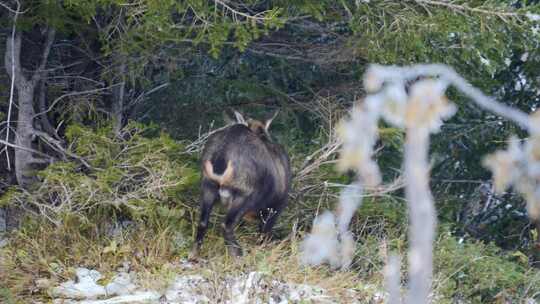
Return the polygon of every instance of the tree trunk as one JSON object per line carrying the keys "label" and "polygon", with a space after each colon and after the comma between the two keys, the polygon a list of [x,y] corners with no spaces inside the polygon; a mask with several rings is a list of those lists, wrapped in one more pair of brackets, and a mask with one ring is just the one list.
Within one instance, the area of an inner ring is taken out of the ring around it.
{"label": "tree trunk", "polygon": [[32,148],[32,121],[34,113],[33,104],[34,86],[31,81],[27,80],[23,74],[20,62],[21,42],[21,33],[17,32],[14,37],[8,36],[6,45],[5,60],[6,69],[11,78],[14,83],[17,90],[18,104],[17,103],[18,114],[15,137],[15,144],[23,149],[16,148],[14,152],[15,160],[15,173],[18,184],[23,187],[28,186],[32,180],[30,173],[32,168],[31,163],[33,159],[32,153],[28,150]]}
{"label": "tree trunk", "polygon": [[34,106],[34,96],[36,86],[43,77],[46,64],[48,57],[55,35],[54,29],[49,29],[44,48],[41,62],[38,68],[33,74],[31,79],[27,79],[22,71],[22,67],[20,59],[21,53],[22,33],[17,31],[13,37],[8,35],[7,39],[5,57],[5,66],[7,71],[17,90],[17,103],[18,113],[15,136],[15,148],[14,152],[15,160],[15,173],[18,184],[22,187],[28,187],[35,179],[33,172],[33,164],[39,163],[43,163],[44,161],[33,156],[32,150],[32,144],[35,133],[33,125],[33,120],[35,115]]}
{"label": "tree trunk", "polygon": [[39,116],[39,120],[42,130],[52,136],[56,139],[60,139],[48,116],[47,111],[47,86],[44,80],[39,82],[41,83],[38,88],[39,92],[39,105],[38,110],[40,114]]}
{"label": "tree trunk", "polygon": [[113,129],[114,133],[118,138],[120,135],[122,127],[123,129],[124,117],[124,104],[126,84],[126,65],[123,59],[121,59],[121,64],[120,64],[118,73],[120,74],[121,83],[114,87],[113,92],[112,108],[113,124]]}
{"label": "tree trunk", "polygon": [[[15,144],[22,147],[28,148],[32,148],[32,142],[34,134],[33,124],[34,110],[33,106],[34,90],[34,86],[27,83],[17,85],[18,89],[18,109],[17,132],[15,139]],[[32,164],[35,160],[32,154],[29,150],[15,149],[15,170],[17,181],[20,186],[26,187],[31,184],[34,180],[32,172]]]}

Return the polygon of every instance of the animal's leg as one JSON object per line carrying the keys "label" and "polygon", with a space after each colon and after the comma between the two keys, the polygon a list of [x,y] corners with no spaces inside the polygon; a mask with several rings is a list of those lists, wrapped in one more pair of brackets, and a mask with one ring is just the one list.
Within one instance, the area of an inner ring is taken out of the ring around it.
{"label": "animal's leg", "polygon": [[201,192],[200,219],[198,225],[196,237],[193,246],[190,256],[190,258],[195,258],[198,254],[203,242],[204,237],[206,233],[208,227],[209,217],[211,213],[214,203],[218,196],[218,188],[216,184],[204,178],[201,184]]}
{"label": "animal's leg", "polygon": [[225,244],[229,248],[231,255],[236,256],[242,256],[242,250],[236,239],[234,235],[234,230],[236,226],[242,217],[246,214],[253,199],[253,196],[244,197],[238,196],[233,199],[233,203],[226,216],[225,220],[223,224]]}

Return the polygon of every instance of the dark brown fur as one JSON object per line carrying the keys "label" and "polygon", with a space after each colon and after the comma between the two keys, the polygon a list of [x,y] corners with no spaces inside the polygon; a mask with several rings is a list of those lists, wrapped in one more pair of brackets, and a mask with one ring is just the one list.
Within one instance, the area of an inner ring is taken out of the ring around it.
{"label": "dark brown fur", "polygon": [[223,224],[225,241],[234,256],[241,255],[241,249],[234,236],[234,229],[241,218],[256,216],[260,221],[260,231],[269,235],[277,218],[286,205],[290,186],[291,176],[289,159],[283,147],[271,140],[268,130],[271,122],[275,116],[263,123],[255,120],[244,120],[240,114],[235,112],[238,123],[232,125],[212,135],[208,140],[203,151],[201,162],[202,169],[201,196],[201,214],[192,256],[196,256],[201,246],[207,229],[209,216],[215,201],[221,200],[227,209],[227,213]]}

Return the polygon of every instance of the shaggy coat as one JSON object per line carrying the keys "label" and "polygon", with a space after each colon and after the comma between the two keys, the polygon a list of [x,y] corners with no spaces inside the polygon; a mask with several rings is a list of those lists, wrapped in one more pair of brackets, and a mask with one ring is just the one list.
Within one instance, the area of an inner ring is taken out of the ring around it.
{"label": "shaggy coat", "polygon": [[242,217],[259,218],[261,233],[270,234],[278,216],[287,204],[287,200],[290,187],[291,175],[289,159],[284,148],[271,140],[268,129],[275,115],[264,123],[256,120],[244,120],[240,114],[235,112],[238,122],[212,135],[208,140],[203,151],[201,162],[202,178],[201,213],[195,242],[191,256],[196,256],[202,244],[207,228],[210,213],[215,202],[219,199],[225,207],[227,211],[223,225],[225,242],[231,253],[236,256],[241,255],[242,251],[234,236],[234,228]]}

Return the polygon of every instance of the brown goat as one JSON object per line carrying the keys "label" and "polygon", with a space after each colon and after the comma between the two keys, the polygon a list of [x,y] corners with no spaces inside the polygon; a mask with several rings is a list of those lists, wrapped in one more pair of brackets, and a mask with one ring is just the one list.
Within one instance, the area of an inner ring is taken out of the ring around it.
{"label": "brown goat", "polygon": [[234,236],[234,229],[241,218],[250,216],[259,218],[261,232],[269,235],[281,211],[286,207],[291,178],[289,159],[287,154],[283,147],[272,141],[268,129],[277,112],[269,119],[263,122],[251,119],[245,120],[241,114],[235,111],[236,123],[210,136],[203,151],[201,162],[202,172],[200,218],[196,237],[191,256],[196,257],[201,246],[206,232],[211,211],[216,200],[220,199],[227,211],[223,225],[225,242],[232,255],[241,256],[242,250]]}

